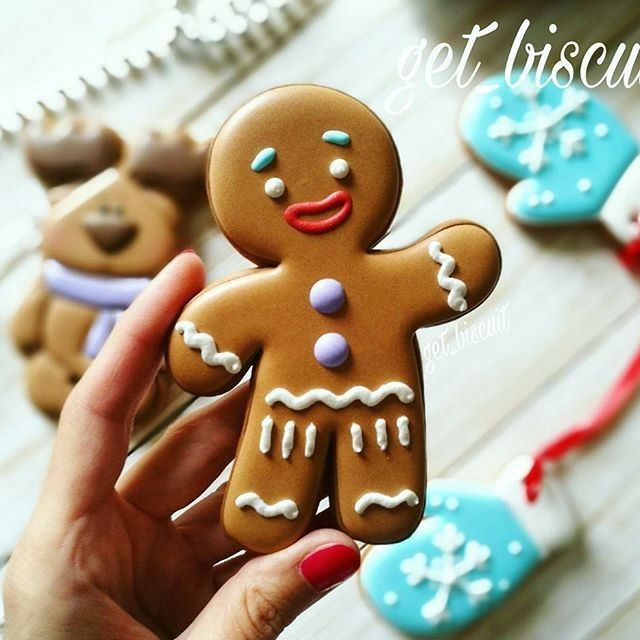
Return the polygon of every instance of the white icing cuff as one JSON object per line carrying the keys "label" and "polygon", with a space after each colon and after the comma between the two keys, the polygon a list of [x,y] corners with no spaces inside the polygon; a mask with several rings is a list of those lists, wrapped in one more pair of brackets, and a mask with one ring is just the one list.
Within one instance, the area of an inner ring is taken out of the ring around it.
{"label": "white icing cuff", "polygon": [[621,244],[625,245],[639,237],[640,229],[638,218],[640,214],[640,155],[633,160],[612,191],[605,203],[600,213],[600,217],[605,225],[612,234]]}
{"label": "white icing cuff", "polygon": [[198,332],[194,323],[189,321],[181,321],[176,324],[175,329],[183,338],[185,345],[201,352],[201,358],[208,366],[223,366],[228,373],[234,374],[239,372],[242,367],[241,361],[237,355],[231,352],[218,352],[216,344],[212,336],[206,333]]}
{"label": "white icing cuff", "polygon": [[535,502],[529,502],[526,496],[523,480],[532,466],[533,459],[529,456],[520,456],[511,462],[502,472],[496,482],[496,492],[511,508],[523,527],[544,557],[565,546],[575,537],[578,527],[576,517],[570,504],[560,485],[549,472],[546,473],[540,494]]}
{"label": "white icing cuff", "polygon": [[354,507],[356,512],[361,515],[372,505],[378,505],[387,509],[392,509],[397,507],[402,504],[406,504],[411,507],[419,505],[419,499],[415,492],[409,489],[404,489],[394,496],[389,495],[377,492],[369,492],[362,495],[356,502]]}
{"label": "white icing cuff", "polygon": [[261,516],[267,518],[277,517],[281,515],[290,520],[296,519],[299,515],[299,511],[295,502],[290,499],[284,499],[272,504],[266,503],[256,492],[247,492],[237,497],[235,503],[238,508],[251,507]]}

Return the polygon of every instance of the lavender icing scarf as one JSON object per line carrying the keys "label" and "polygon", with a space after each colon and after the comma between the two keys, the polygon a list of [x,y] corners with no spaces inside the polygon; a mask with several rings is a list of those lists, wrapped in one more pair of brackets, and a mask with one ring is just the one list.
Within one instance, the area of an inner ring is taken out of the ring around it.
{"label": "lavender icing scarf", "polygon": [[87,357],[94,358],[99,352],[121,314],[133,301],[150,281],[148,277],[114,277],[89,274],[71,269],[52,259],[47,259],[43,266],[43,277],[46,287],[55,294],[99,309],[97,316],[87,335],[84,346],[84,352]]}

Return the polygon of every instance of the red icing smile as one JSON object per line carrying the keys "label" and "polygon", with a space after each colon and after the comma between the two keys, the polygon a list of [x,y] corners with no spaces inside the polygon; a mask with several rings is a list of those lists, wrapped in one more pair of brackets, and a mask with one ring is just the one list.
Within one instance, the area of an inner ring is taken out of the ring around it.
{"label": "red icing smile", "polygon": [[[351,214],[352,206],[352,200],[350,195],[347,191],[341,190],[333,193],[321,201],[297,203],[289,206],[284,212],[284,217],[287,223],[295,229],[305,233],[314,234],[320,234],[328,232],[340,226]],[[336,207],[340,207],[339,211],[330,217],[319,220],[305,218],[301,216],[317,216]]]}

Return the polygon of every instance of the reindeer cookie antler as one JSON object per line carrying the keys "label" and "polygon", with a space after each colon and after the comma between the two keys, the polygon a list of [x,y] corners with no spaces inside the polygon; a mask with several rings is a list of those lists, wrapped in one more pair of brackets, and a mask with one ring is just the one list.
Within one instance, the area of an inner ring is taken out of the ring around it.
{"label": "reindeer cookie antler", "polygon": [[118,133],[103,125],[86,119],[77,119],[72,121],[59,123],[55,126],[47,123],[39,128],[28,131],[25,140],[25,155],[33,171],[46,186],[50,187],[87,180],[109,167],[116,165],[123,155],[124,144]]}
{"label": "reindeer cookie antler", "polygon": [[168,194],[180,201],[188,203],[204,195],[206,157],[209,146],[208,142],[197,142],[182,130],[168,135],[152,130],[143,141],[133,147],[131,157],[127,163],[129,174],[142,185]]}

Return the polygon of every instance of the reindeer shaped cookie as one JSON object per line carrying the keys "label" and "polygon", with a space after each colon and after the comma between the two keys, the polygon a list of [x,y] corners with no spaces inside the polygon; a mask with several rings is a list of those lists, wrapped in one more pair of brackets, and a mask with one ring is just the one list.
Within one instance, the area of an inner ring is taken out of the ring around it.
{"label": "reindeer shaped cookie", "polygon": [[[168,136],[153,134],[125,155],[123,141],[110,129],[83,121],[77,121],[69,125],[39,132],[26,141],[26,155],[34,171],[48,189],[52,207],[43,226],[42,249],[44,259],[42,275],[13,318],[12,337],[19,349],[28,355],[27,382],[29,396],[40,409],[54,417],[58,414],[68,394],[103,345],[119,315],[180,247],[179,223],[189,201],[204,190],[204,148],[183,134]],[[151,415],[162,406],[168,379],[162,372],[141,406],[139,415]]]}
{"label": "reindeer shaped cookie", "polygon": [[481,226],[457,220],[434,229],[413,246],[397,251],[373,250],[393,219],[401,192],[401,170],[394,142],[380,119],[356,99],[325,87],[297,85],[273,89],[252,100],[225,123],[212,146],[208,174],[209,195],[221,229],[238,250],[260,267],[210,285],[186,307],[175,327],[168,348],[168,367],[182,387],[198,395],[213,395],[235,386],[249,367],[253,366],[248,412],[222,511],[223,524],[228,535],[252,551],[267,552],[289,545],[304,533],[326,488],[326,475],[332,469],[331,500],[340,528],[359,540],[386,544],[409,536],[419,522],[423,511],[425,478],[425,435],[421,367],[414,334],[418,328],[457,319],[480,304],[494,288],[502,265],[496,240]]}

